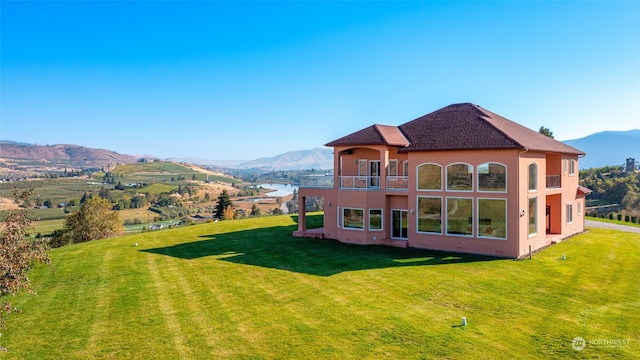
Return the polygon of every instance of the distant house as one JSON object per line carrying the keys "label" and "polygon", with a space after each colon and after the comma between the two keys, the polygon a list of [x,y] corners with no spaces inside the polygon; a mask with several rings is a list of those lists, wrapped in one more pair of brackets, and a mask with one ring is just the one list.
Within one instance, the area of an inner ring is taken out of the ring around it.
{"label": "distant house", "polygon": [[[301,187],[298,194],[300,211],[298,227],[293,236],[335,239],[346,243],[420,248],[490,255],[513,258],[525,256],[530,252],[584,231],[585,195],[591,191],[579,185],[578,162],[584,152],[527,128],[474,104],[464,103],[451,105],[398,126],[373,125],[325,144],[334,149],[334,181],[332,187]],[[324,223],[322,229],[306,229],[305,204],[308,197],[322,197],[324,201]]]}

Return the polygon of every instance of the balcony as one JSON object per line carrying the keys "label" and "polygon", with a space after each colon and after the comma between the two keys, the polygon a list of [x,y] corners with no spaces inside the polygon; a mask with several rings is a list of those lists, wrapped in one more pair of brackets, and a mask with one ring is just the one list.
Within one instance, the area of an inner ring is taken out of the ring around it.
{"label": "balcony", "polygon": [[380,176],[339,176],[339,185],[340,189],[361,189],[368,190],[373,189],[377,190],[380,189]]}
{"label": "balcony", "polygon": [[561,186],[561,175],[547,175],[546,178],[546,187],[547,189],[560,188]]}
{"label": "balcony", "polygon": [[387,176],[387,190],[408,190],[408,177],[406,176]]}
{"label": "balcony", "polygon": [[333,188],[333,174],[325,174],[323,175],[307,175],[303,176],[300,180],[299,187],[321,188]]}

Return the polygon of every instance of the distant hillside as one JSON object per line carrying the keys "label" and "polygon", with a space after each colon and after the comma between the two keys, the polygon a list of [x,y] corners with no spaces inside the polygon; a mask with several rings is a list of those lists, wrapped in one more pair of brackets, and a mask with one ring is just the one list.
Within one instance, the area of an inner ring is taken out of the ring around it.
{"label": "distant hillside", "polygon": [[240,169],[249,169],[256,168],[270,170],[293,170],[316,169],[333,169],[333,149],[316,148],[311,150],[293,151],[272,157],[267,157],[241,163],[235,168]]}
{"label": "distant hillside", "polygon": [[587,156],[579,160],[579,165],[581,169],[602,167],[612,165],[624,165],[626,158],[633,158],[640,161],[640,129],[625,131],[605,131],[597,133],[578,139],[563,141],[564,143],[586,152]]}
{"label": "distant hillside", "polygon": [[35,145],[6,141],[0,142],[0,158],[15,161],[23,161],[54,164],[68,164],[72,166],[83,167],[98,167],[136,162],[137,158],[133,156],[121,154],[115,152],[102,149],[97,149],[74,145],[66,145],[62,144],[54,145]]}

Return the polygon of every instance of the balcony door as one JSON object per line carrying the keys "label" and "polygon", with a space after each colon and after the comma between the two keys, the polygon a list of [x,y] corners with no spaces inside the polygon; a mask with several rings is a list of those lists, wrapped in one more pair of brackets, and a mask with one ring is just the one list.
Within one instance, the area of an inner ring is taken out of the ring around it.
{"label": "balcony door", "polygon": [[376,161],[370,161],[369,168],[369,187],[374,188],[379,188],[380,186],[380,161],[378,160]]}

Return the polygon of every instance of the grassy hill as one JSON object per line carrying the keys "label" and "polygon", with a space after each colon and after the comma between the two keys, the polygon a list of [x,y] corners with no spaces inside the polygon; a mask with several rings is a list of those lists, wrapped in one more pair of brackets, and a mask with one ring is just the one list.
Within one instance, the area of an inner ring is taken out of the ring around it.
{"label": "grassy hill", "polygon": [[[476,256],[383,247],[347,245],[328,240],[297,239],[289,236],[296,227],[295,217],[281,216],[222,222],[151,232],[55,249],[50,253],[56,272],[38,266],[31,274],[34,294],[22,294],[12,301],[24,312],[11,316],[0,340],[10,350],[0,358],[64,359],[107,358],[237,358],[241,359],[302,358],[352,359],[371,358],[640,358],[640,235],[595,229],[549,248],[530,260],[516,261]],[[573,350],[572,339],[582,336],[588,343],[583,351]],[[317,225],[321,224],[321,214],[308,217]],[[467,327],[460,326],[462,316],[468,319]]]}

